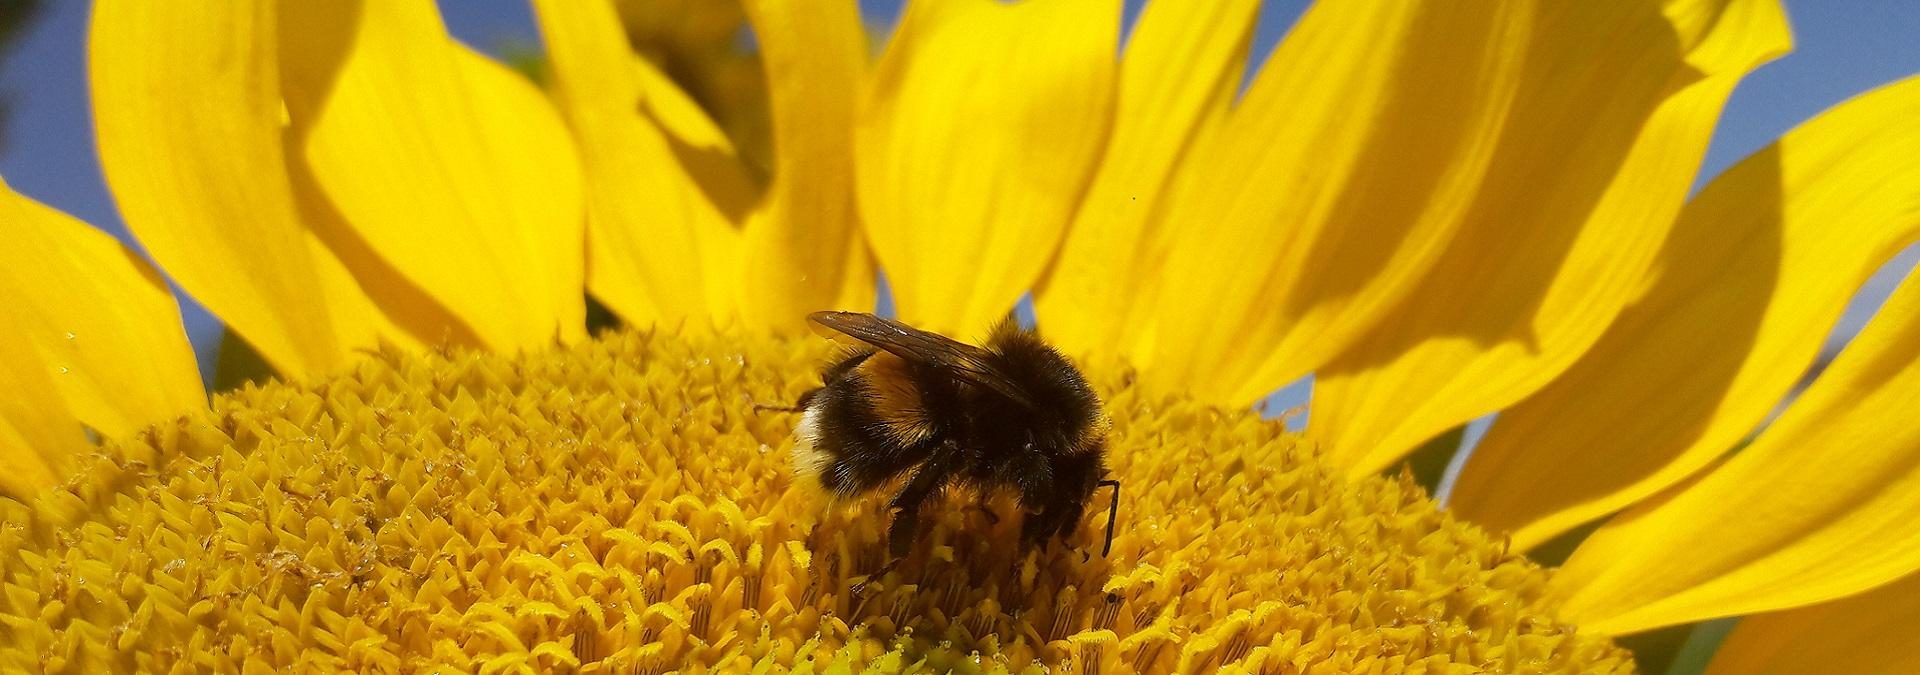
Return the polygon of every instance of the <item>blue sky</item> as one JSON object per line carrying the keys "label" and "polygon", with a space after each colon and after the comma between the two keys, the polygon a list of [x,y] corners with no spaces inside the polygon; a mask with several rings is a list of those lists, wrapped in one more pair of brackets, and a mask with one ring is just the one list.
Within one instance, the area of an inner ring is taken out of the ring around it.
{"label": "blue sky", "polygon": [[[1920,71],[1920,4],[1906,0],[1787,0],[1798,43],[1795,52],[1757,71],[1743,82],[1730,101],[1706,159],[1703,176],[1711,176],[1821,110],[1867,89]],[[0,154],[0,174],[16,189],[125,238],[125,231],[102,182],[91,137],[86,92],[84,54],[87,3],[71,0],[49,2],[0,70],[0,87],[13,101],[5,154]],[[484,49],[513,42],[536,43],[538,38],[524,0],[441,0],[447,23],[456,36]],[[1867,285],[1835,335],[1836,345],[1857,328],[1920,256],[1920,250],[1910,249]],[[1270,1],[1260,25],[1256,45],[1256,57],[1270,49],[1305,5],[1303,0]],[[186,310],[190,335],[202,346],[218,335],[218,324],[195,307]],[[884,23],[899,12],[899,0],[860,0],[864,11]],[[1138,11],[1138,0],[1128,0],[1130,13]]]}

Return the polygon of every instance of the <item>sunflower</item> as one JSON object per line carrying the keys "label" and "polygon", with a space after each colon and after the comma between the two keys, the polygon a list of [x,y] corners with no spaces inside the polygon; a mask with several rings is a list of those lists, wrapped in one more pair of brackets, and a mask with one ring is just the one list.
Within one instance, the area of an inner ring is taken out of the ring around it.
{"label": "sunflower", "polygon": [[[1612,637],[1738,615],[1711,672],[1911,671],[1920,550],[1909,525],[1920,510],[1920,285],[1909,284],[1779,418],[1746,439],[1812,363],[1851,291],[1920,228],[1920,78],[1843,102],[1688,196],[1720,106],[1744,74],[1790,47],[1785,16],[1771,0],[1495,4],[1319,2],[1241,90],[1256,0],[1151,1],[1124,42],[1113,0],[917,0],[875,58],[853,2],[742,2],[765,75],[769,160],[635,48],[612,3],[536,0],[551,76],[546,91],[448,38],[432,2],[228,3],[213,7],[102,0],[88,45],[98,142],[109,187],[147,259],[87,225],[5,189],[0,207],[20,244],[0,249],[0,288],[13,328],[1,332],[0,665],[25,671],[855,672],[1462,672],[1630,672],[1636,665]],[[1111,557],[1089,555],[1091,524],[1066,546],[1028,553],[1007,545],[1018,524],[942,508],[909,562],[884,575],[878,501],[827,510],[796,485],[783,459],[793,420],[755,407],[799,395],[826,349],[799,330],[808,310],[872,307],[880,268],[908,322],[970,336],[1032,291],[1040,329],[1083,364],[1110,408],[1114,471],[1129,487]],[[280,377],[205,397],[162,272],[221,318]],[[1464,464],[1445,512],[1409,477],[1380,476],[1424,443],[1496,410],[1500,418]],[[1296,435],[1248,410],[1268,390],[1313,373],[1313,426]],[[1521,554],[1584,527],[1593,529],[1556,571]],[[589,336],[583,290],[627,325]]]}

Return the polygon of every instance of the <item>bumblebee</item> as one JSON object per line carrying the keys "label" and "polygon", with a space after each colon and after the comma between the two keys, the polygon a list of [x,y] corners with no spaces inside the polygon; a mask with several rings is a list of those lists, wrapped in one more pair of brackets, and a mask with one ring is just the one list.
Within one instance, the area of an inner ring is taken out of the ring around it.
{"label": "bumblebee", "polygon": [[1082,374],[1063,355],[1009,319],[992,330],[984,346],[973,346],[868,313],[816,312],[808,319],[838,338],[850,338],[850,348],[824,367],[821,387],[803,394],[795,409],[801,411],[792,458],[799,480],[813,481],[835,498],[851,497],[899,484],[890,502],[889,551],[896,562],[912,549],[922,505],[949,486],[970,488],[981,496],[982,508],[995,492],[1011,492],[1024,513],[1021,546],[1029,548],[1072,536],[1094,491],[1103,486],[1114,488],[1102,556],[1110,550],[1119,498],[1119,482],[1108,478],[1105,462],[1107,421],[1097,397]]}

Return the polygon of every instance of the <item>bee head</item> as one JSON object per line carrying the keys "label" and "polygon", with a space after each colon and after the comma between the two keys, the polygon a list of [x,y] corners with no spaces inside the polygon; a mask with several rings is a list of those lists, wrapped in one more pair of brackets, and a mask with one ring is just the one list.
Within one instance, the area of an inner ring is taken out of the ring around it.
{"label": "bee head", "polygon": [[1002,365],[1033,401],[1034,422],[1033,429],[1037,442],[1047,445],[1053,454],[1074,455],[1099,452],[1103,449],[1108,425],[1098,397],[1082,373],[1064,356],[1031,331],[1023,329],[1010,320],[996,326],[985,347],[1000,356]]}

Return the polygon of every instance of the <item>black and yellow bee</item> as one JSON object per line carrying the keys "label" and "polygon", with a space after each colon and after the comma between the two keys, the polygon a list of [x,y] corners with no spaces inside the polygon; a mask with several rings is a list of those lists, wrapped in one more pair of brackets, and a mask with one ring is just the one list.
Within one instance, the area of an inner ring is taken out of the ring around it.
{"label": "black and yellow bee", "polygon": [[824,367],[822,386],[803,395],[796,407],[804,413],[795,430],[794,465],[802,480],[813,480],[835,497],[852,497],[905,479],[889,504],[894,515],[888,531],[890,553],[896,562],[911,550],[922,504],[951,484],[972,489],[985,498],[999,491],[1011,492],[1023,510],[1022,546],[1031,547],[1073,534],[1094,491],[1101,486],[1114,487],[1102,556],[1111,546],[1120,483],[1108,478],[1105,462],[1107,422],[1099,400],[1079,370],[1035,334],[1009,320],[994,329],[982,348],[866,313],[818,312],[809,317],[814,324],[854,341],[847,351]]}

